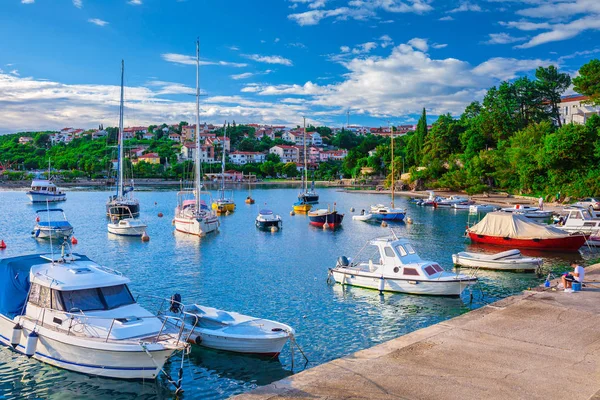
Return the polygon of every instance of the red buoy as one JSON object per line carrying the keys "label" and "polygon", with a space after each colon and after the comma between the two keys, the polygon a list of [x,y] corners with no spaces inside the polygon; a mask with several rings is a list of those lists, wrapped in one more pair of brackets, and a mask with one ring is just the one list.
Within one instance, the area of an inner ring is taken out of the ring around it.
{"label": "red buoy", "polygon": [[71,244],[74,245],[78,244],[78,241],[74,235],[71,239]]}
{"label": "red buoy", "polygon": [[159,212],[158,215],[159,218],[162,218],[163,217],[163,213],[161,212]]}
{"label": "red buoy", "polygon": [[0,249],[5,249],[7,247],[6,244],[3,240],[0,240]]}
{"label": "red buoy", "polygon": [[144,233],[143,231],[143,234],[141,238],[143,242],[147,242],[151,239],[150,238],[145,231]]}

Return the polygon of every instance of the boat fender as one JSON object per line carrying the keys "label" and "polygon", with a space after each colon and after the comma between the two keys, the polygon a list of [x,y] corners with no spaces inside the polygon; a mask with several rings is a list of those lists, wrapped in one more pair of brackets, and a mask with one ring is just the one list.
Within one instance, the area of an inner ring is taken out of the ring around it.
{"label": "boat fender", "polygon": [[30,358],[31,357],[35,354],[39,338],[38,334],[34,331],[29,334],[29,335],[27,339],[25,350],[25,355]]}
{"label": "boat fender", "polygon": [[38,229],[39,230],[35,231],[35,236],[36,238],[39,237],[41,231]]}
{"label": "boat fender", "polygon": [[21,325],[17,323],[13,328],[11,338],[11,342],[10,342],[13,348],[16,348],[19,343],[20,343],[20,339],[22,334],[22,329]]}
{"label": "boat fender", "polygon": [[346,256],[342,256],[338,258],[338,266],[341,266],[346,267],[350,265],[348,258]]}
{"label": "boat fender", "polygon": [[173,313],[176,314],[180,313],[181,309],[181,301],[182,299],[180,293],[176,293],[171,296],[170,302],[170,306],[169,310]]}
{"label": "boat fender", "polygon": [[381,227],[385,227],[384,228],[388,226],[387,222],[383,221],[381,224]]}
{"label": "boat fender", "polygon": [[378,290],[380,291],[380,295],[383,291],[385,286],[385,280],[383,276],[381,276],[379,282]]}
{"label": "boat fender", "polygon": [[353,206],[350,210],[350,212],[355,212],[355,208],[354,210]]}

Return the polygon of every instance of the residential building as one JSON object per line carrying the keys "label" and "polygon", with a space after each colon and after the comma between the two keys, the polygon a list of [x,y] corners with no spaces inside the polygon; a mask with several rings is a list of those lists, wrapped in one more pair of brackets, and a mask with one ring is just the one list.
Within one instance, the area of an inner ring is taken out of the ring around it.
{"label": "residential building", "polygon": [[399,135],[403,135],[408,133],[409,132],[415,131],[416,127],[415,125],[401,125],[396,127],[396,133]]}
{"label": "residential building", "polygon": [[108,134],[106,130],[96,130],[92,132],[92,139],[98,139],[96,138],[106,137]]}
{"label": "residential building", "polygon": [[263,127],[261,128],[256,130],[255,133],[255,137],[257,140],[261,140],[265,136],[273,140],[275,139],[275,135],[274,130],[270,128]]}
{"label": "residential building", "polygon": [[[287,141],[295,143],[297,145],[303,146],[305,137],[303,128],[291,131],[283,133],[282,138]],[[306,135],[306,141],[307,146],[313,145],[317,146],[321,146],[323,143],[321,136],[318,132],[307,132]]]}
{"label": "residential building", "polygon": [[160,156],[156,153],[150,153],[139,156],[137,159],[130,160],[134,166],[140,162],[145,162],[149,164],[160,164]]}
{"label": "residential building", "polygon": [[213,137],[215,138],[210,137],[206,139],[205,144],[209,145],[223,149],[227,152],[231,151],[230,139],[227,137],[220,136],[218,137]]}
{"label": "residential building", "polygon": [[[196,144],[187,142],[181,147],[179,159],[182,161],[189,160],[195,160],[196,156]],[[215,150],[213,146],[201,145],[200,158],[201,162],[210,163],[215,163]]]}
{"label": "residential building", "polygon": [[561,103],[559,105],[559,110],[561,122],[563,124],[575,123],[576,124],[585,124],[588,119],[593,115],[600,115],[600,106],[594,106],[585,104],[581,104],[590,98],[589,97],[576,94],[577,95],[566,96],[561,99]]}
{"label": "residential building", "polygon": [[289,162],[299,162],[299,151],[296,146],[284,145],[277,145],[270,148],[269,151],[270,154],[277,154],[282,162],[286,163]]}
{"label": "residential building", "polygon": [[251,163],[261,163],[265,161],[266,156],[264,153],[256,152],[234,151],[228,155],[230,161],[234,164],[239,165],[243,165]]}
{"label": "residential building", "polygon": [[224,178],[225,181],[234,182],[240,182],[244,179],[243,172],[239,171],[231,170],[227,170],[224,174],[218,173],[208,173],[204,175],[209,179],[214,181],[218,181]]}
{"label": "residential building", "polygon": [[19,144],[27,144],[33,142],[33,138],[31,137],[23,136],[19,138]]}
{"label": "residential building", "polygon": [[149,132],[142,134],[142,138],[145,139],[149,140],[154,139],[154,134],[150,132]]}
{"label": "residential building", "polygon": [[184,125],[181,130],[181,134],[184,140],[191,141],[195,141],[196,127],[195,125]]}
{"label": "residential building", "polygon": [[181,135],[176,133],[170,133],[168,137],[171,140],[180,143],[181,141]]}
{"label": "residential building", "polygon": [[348,154],[347,150],[341,149],[339,150],[334,150],[324,151],[320,153],[320,160],[321,162],[325,162],[329,160],[343,160],[347,155]]}

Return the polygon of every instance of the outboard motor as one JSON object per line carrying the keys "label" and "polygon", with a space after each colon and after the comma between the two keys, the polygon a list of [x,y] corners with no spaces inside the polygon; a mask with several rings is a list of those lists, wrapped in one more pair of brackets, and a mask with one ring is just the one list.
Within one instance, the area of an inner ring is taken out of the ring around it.
{"label": "outboard motor", "polygon": [[170,311],[175,314],[179,314],[181,311],[181,301],[182,299],[180,294],[176,293],[175,294],[171,296],[170,302],[170,306],[169,311]]}
{"label": "outboard motor", "polygon": [[350,265],[350,263],[347,257],[346,256],[342,256],[338,258],[337,263],[338,266],[346,267]]}

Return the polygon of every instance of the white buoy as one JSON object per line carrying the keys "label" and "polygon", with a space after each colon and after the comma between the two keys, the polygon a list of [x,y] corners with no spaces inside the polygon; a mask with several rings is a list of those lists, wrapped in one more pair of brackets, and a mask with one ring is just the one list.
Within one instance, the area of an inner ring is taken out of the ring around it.
{"label": "white buoy", "polygon": [[150,238],[145,231],[144,231],[141,237],[141,239],[143,242],[147,242],[151,239]]}
{"label": "white buoy", "polygon": [[354,207],[350,208],[350,212],[354,212],[356,210],[353,208]]}
{"label": "white buoy", "polygon": [[16,348],[20,341],[22,333],[22,329],[21,325],[17,323],[13,328],[11,338],[11,342],[10,342],[13,348]]}
{"label": "white buoy", "polygon": [[385,227],[384,228],[388,226],[387,222],[383,221],[382,220],[381,227]]}
{"label": "white buoy", "polygon": [[36,350],[37,344],[39,340],[38,334],[35,332],[31,332],[27,339],[25,350],[25,354],[27,357],[31,357],[35,354]]}
{"label": "white buoy", "polygon": [[408,224],[412,224],[413,222],[412,218],[408,217],[406,219],[406,223]]}
{"label": "white buoy", "polygon": [[276,226],[271,226],[271,232],[273,232],[273,233],[278,231],[278,227]]}
{"label": "white buoy", "polygon": [[294,216],[295,214],[296,213],[292,210],[290,213],[291,216]]}
{"label": "white buoy", "polygon": [[381,275],[378,287],[378,291],[379,290],[381,294],[382,293],[385,287],[385,279]]}
{"label": "white buoy", "polygon": [[323,226],[323,230],[325,230],[329,229],[329,225],[328,223],[324,223]]}

